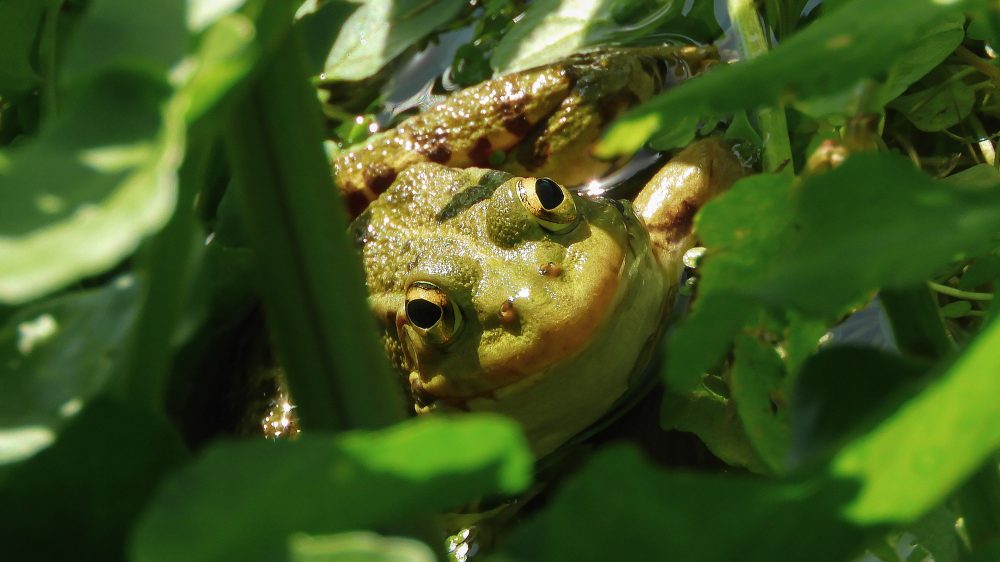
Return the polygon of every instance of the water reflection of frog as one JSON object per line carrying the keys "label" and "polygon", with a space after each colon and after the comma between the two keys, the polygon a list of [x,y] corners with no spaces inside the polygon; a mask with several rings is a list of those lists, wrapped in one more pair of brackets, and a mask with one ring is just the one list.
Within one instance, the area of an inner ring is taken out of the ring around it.
{"label": "water reflection of frog", "polygon": [[605,416],[626,398],[658,338],[682,271],[681,255],[693,245],[692,217],[704,201],[738,177],[741,167],[724,144],[713,139],[695,143],[662,169],[632,203],[602,198],[587,198],[566,189],[601,175],[615,164],[588,156],[604,124],[630,106],[655,94],[665,81],[664,73],[701,62],[704,50],[633,49],[577,56],[563,63],[492,80],[457,93],[439,105],[370,140],[365,147],[338,157],[333,165],[350,210],[360,215],[351,227],[363,254],[371,305],[382,325],[386,347],[393,362],[408,378],[417,411],[454,410],[499,412],[520,421],[536,455],[542,457]]}

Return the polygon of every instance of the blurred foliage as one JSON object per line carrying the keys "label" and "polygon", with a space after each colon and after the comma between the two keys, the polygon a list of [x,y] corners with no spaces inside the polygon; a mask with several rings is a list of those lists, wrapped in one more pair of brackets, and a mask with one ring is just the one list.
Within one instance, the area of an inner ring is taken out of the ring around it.
{"label": "blurred foliage", "polygon": [[[603,438],[535,468],[551,488],[528,502],[531,516],[508,522],[491,557],[506,560],[853,560],[867,549],[883,560],[995,561],[1000,553],[1000,330],[992,303],[1000,274],[999,65],[1000,5],[986,0],[796,0],[729,0],[724,32],[710,0],[371,1],[161,0],[4,0],[0,5],[0,498],[6,511],[0,541],[9,559],[140,560],[428,560],[440,555],[443,537],[436,514],[475,504],[496,509],[532,487],[533,463],[522,436],[509,421],[486,416],[408,420],[366,309],[362,275],[330,177],[323,144],[349,146],[398,119],[408,107],[384,107],[397,70],[419,53],[448,48],[446,86],[463,86],[606,44],[717,43],[727,61],[627,112],[599,145],[603,155],[630,154],[646,144],[665,151],[712,131],[727,135],[750,166],[779,162],[708,204],[695,220],[705,251],[685,288],[691,312],[675,321],[664,341],[661,379],[645,418],[638,407],[608,432],[645,449]],[[258,363],[268,363],[272,340],[305,430],[295,441],[238,440]],[[663,451],[669,435],[689,431],[729,468]],[[861,317],[895,337],[858,336],[847,328]],[[413,106],[438,99],[434,82]]]}

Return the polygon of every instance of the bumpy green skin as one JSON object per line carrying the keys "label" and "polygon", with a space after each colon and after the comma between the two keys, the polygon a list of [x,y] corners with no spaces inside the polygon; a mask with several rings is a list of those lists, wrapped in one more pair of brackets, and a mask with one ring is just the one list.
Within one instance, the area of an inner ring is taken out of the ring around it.
{"label": "bumpy green skin", "polygon": [[[556,233],[545,230],[517,197],[519,179],[503,172],[474,169],[458,170],[434,164],[420,164],[404,171],[390,188],[354,223],[354,234],[362,250],[372,306],[384,326],[387,349],[422,403],[417,411],[440,410],[493,411],[520,421],[537,456],[542,457],[597,420],[628,390],[631,373],[657,336],[667,296],[666,283],[651,251],[648,234],[628,205],[622,210],[607,200],[589,200],[572,195],[580,218],[570,229]],[[430,282],[444,290],[461,311],[463,326],[446,346],[428,341],[405,320],[405,289],[416,281]]]}
{"label": "bumpy green skin", "polygon": [[[579,217],[570,228],[553,233],[523,199],[524,185],[543,175],[570,186],[600,175],[613,164],[589,158],[589,150],[604,124],[630,105],[654,94],[662,82],[660,59],[683,58],[686,67],[705,57],[705,51],[670,48],[614,51],[578,56],[562,64],[496,79],[453,95],[448,101],[371,140],[365,148],[340,156],[333,165],[350,207],[359,212],[380,194],[351,227],[363,255],[371,305],[383,327],[387,352],[410,386],[418,413],[454,410],[499,412],[520,422],[539,459],[604,417],[625,394],[659,336],[662,320],[676,288],[681,254],[693,243],[690,220],[700,204],[730,178],[709,162],[700,174],[700,154],[725,157],[729,149],[720,144],[692,151],[658,175],[651,193],[640,199],[641,220],[629,205],[571,195]],[[406,292],[415,284],[430,283],[448,296],[463,324],[447,342],[431,338],[406,317]],[[484,163],[495,149],[509,153],[499,168],[516,173],[463,167]]]}
{"label": "bumpy green skin", "polygon": [[712,55],[712,50],[692,47],[652,47],[637,49],[616,49],[578,55],[553,65],[496,78],[453,94],[444,102],[368,140],[364,146],[341,155],[332,162],[333,172],[352,216],[356,216],[391,185],[401,171],[419,162],[433,162],[453,167],[491,167],[524,176],[549,177],[571,187],[602,175],[617,163],[592,158],[589,151],[604,126],[629,107],[658,93],[664,82],[664,71],[683,75]]}

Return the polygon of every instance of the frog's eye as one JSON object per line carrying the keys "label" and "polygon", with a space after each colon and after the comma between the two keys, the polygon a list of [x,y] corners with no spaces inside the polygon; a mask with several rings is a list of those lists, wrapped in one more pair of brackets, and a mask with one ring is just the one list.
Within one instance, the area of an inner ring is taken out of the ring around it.
{"label": "frog's eye", "polygon": [[518,195],[523,205],[536,219],[542,228],[551,232],[563,232],[576,224],[578,216],[576,207],[572,197],[568,190],[549,178],[539,178],[537,179],[526,179],[518,183]]}
{"label": "frog's eye", "polygon": [[410,324],[423,336],[433,343],[446,344],[453,340],[461,326],[461,311],[450,299],[445,291],[431,283],[419,281],[411,284],[407,289],[405,297],[405,314]]}

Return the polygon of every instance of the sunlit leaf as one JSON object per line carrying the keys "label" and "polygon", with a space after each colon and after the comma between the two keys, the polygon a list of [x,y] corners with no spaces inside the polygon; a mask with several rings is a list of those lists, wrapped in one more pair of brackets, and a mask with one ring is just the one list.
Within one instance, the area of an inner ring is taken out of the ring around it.
{"label": "sunlit leaf", "polygon": [[496,47],[490,62],[499,75],[548,64],[584,50],[589,47],[621,40],[644,30],[652,28],[676,14],[681,9],[681,3],[671,0],[640,2],[634,3],[639,9],[629,10],[629,2],[575,0],[541,0],[530,5],[522,20],[506,34]]}
{"label": "sunlit leaf", "polygon": [[786,101],[842,91],[864,78],[877,76],[884,72],[901,56],[910,51],[925,33],[943,19],[951,17],[968,7],[979,5],[983,0],[936,2],[929,0],[855,0],[826,15],[780,44],[768,54],[750,61],[718,68],[697,80],[687,82],[629,111],[606,135],[597,152],[605,156],[634,152],[651,137],[648,128],[635,129],[633,125],[641,121],[646,128],[650,119],[664,127],[682,117],[728,114],[739,109],[752,109],[781,99]]}
{"label": "sunlit leaf", "polygon": [[1000,322],[992,322],[950,367],[944,375],[921,393],[903,404],[873,430],[849,443],[830,463],[830,474],[835,477],[856,480],[863,483],[859,493],[844,510],[843,515],[859,524],[912,522],[936,505],[986,461],[1000,446],[1000,401],[995,399],[1000,393],[1000,356],[996,352],[1000,343]]}
{"label": "sunlit leaf", "polygon": [[434,552],[426,545],[416,540],[398,537],[384,537],[372,532],[357,531],[319,536],[293,535],[290,541],[291,562],[434,562],[436,558]]}
{"label": "sunlit leaf", "polygon": [[66,107],[59,120],[44,132],[38,140],[10,154],[6,163],[0,158],[0,301],[20,303],[50,291],[81,277],[105,270],[135,248],[141,236],[160,227],[172,212],[176,193],[176,168],[180,162],[183,135],[177,114],[164,115],[165,88],[133,74],[107,74],[92,84]]}
{"label": "sunlit leaf", "polygon": [[372,0],[362,6],[349,17],[326,59],[324,71],[325,79],[334,80],[360,80],[374,74],[392,59],[459,13],[466,4],[464,0],[444,0],[440,1],[416,0]]}
{"label": "sunlit leaf", "polygon": [[380,432],[344,434],[341,438],[305,433],[298,440],[275,443],[260,441],[214,445],[193,464],[168,481],[139,524],[132,550],[135,560],[272,560],[282,556],[289,536],[296,532],[327,533],[406,522],[473,499],[487,493],[518,493],[530,483],[533,460],[519,429],[512,422],[498,418],[469,416],[458,419],[417,419]]}
{"label": "sunlit leaf", "polygon": [[[137,291],[131,278],[123,278],[102,289],[69,295],[22,309],[0,328],[0,385],[4,390],[0,395],[0,440],[16,433],[20,428],[31,427],[52,431],[79,412],[89,399],[103,388],[114,367],[115,360],[120,359],[123,345],[134,319]],[[19,459],[0,451],[0,464]]]}

